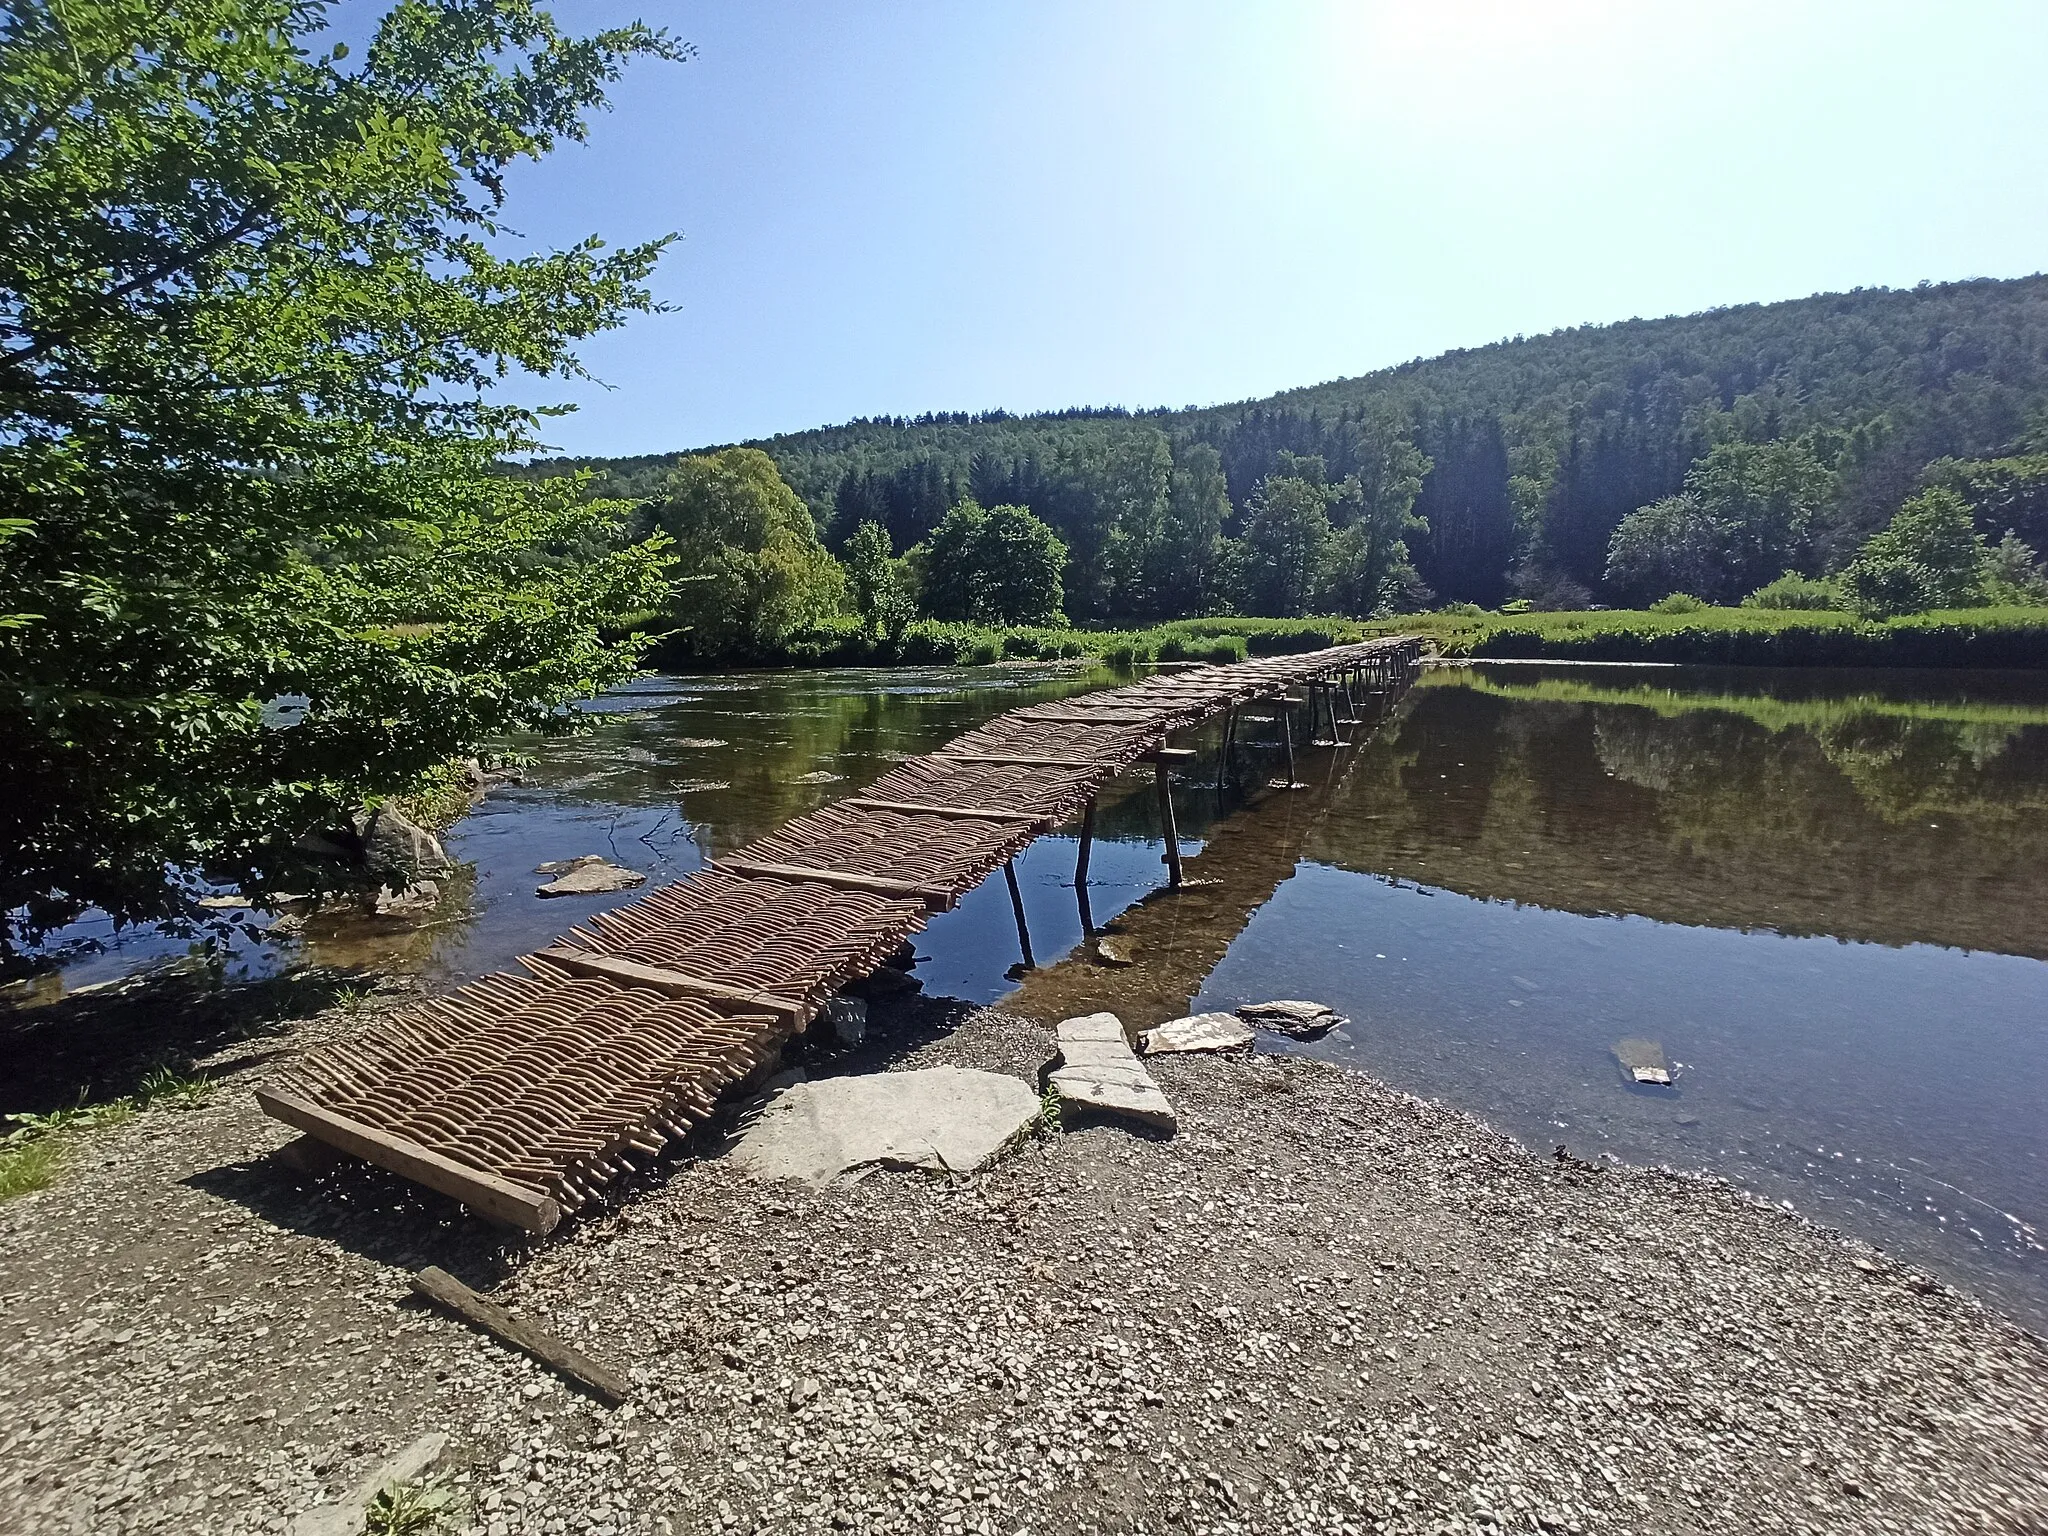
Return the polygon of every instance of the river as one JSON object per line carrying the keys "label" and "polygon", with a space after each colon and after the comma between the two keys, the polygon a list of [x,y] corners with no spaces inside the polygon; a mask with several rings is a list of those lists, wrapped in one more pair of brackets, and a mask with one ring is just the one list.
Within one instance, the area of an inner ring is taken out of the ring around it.
{"label": "river", "polygon": [[[1535,1148],[1718,1173],[1813,1219],[1880,1242],[2044,1327],[2048,1313],[2041,1233],[2048,1202],[2048,676],[1496,665],[1437,669],[1357,748],[1303,754],[1298,791],[1270,788],[1278,757],[1255,745],[1236,782],[1217,787],[1213,729],[1177,789],[1191,888],[1166,897],[1148,768],[1106,793],[1091,876],[1091,905],[1133,964],[1103,965],[1084,943],[1074,898],[1072,833],[1041,838],[1018,862],[1039,970],[1016,982],[1017,938],[1002,881],[988,883],[919,936],[917,973],[929,991],[1045,1014],[1112,1006],[1132,1024],[1277,996],[1328,1001],[1353,1023],[1307,1050],[1472,1111]],[[537,744],[524,783],[497,791],[452,830],[450,852],[472,867],[429,926],[318,918],[298,943],[243,952],[238,970],[269,969],[295,958],[413,971],[438,985],[494,970],[618,897],[545,902],[534,894],[536,864],[596,852],[663,880],[678,877],[1005,709],[1102,685],[1107,677],[1046,666],[651,677],[596,702],[588,735]],[[1655,1041],[1677,1072],[1668,1089],[1627,1082],[1614,1049],[1622,1039]],[[132,966],[156,944],[138,935],[69,976],[73,985]]]}

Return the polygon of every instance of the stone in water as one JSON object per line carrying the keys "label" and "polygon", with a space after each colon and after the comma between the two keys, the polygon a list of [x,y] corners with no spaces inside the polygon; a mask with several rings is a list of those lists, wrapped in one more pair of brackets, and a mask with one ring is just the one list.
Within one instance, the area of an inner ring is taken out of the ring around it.
{"label": "stone in water", "polygon": [[1673,1081],[1673,1074],[1659,1042],[1637,1038],[1627,1038],[1617,1043],[1613,1050],[1627,1079],[1633,1083],[1669,1086]]}
{"label": "stone in water", "polygon": [[[612,864],[597,856],[586,856],[568,863],[568,867],[554,879],[535,888],[541,897],[557,897],[611,893],[644,884],[647,877],[636,871]],[[544,867],[540,872],[550,872]]]}
{"label": "stone in water", "polygon": [[1326,1005],[1302,1000],[1276,1000],[1246,1006],[1237,1010],[1237,1016],[1248,1024],[1299,1040],[1315,1039],[1350,1021]]}
{"label": "stone in water", "polygon": [[1064,1020],[1056,1028],[1062,1064],[1049,1078],[1064,1102],[1086,1109],[1124,1116],[1172,1133],[1178,1120],[1170,1103],[1132,1051],[1121,1020],[1114,1013],[1102,1012]]}
{"label": "stone in water", "polygon": [[1146,1055],[1186,1052],[1230,1050],[1250,1045],[1255,1041],[1255,1032],[1234,1014],[1225,1012],[1209,1012],[1173,1020],[1141,1033],[1140,1044]]}

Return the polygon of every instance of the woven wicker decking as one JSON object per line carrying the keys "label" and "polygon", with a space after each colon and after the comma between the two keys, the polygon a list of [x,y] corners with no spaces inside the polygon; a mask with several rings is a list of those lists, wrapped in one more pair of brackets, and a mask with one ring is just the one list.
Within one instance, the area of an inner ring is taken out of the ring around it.
{"label": "woven wicker decking", "polygon": [[1354,677],[1370,694],[1395,694],[1412,680],[1423,650],[1419,640],[1394,637],[1312,653],[1162,674],[1130,686],[1008,712],[932,754],[904,762],[861,793],[809,814],[688,878],[594,919],[521,963],[531,975],[487,977],[308,1054],[285,1081],[257,1093],[266,1112],[331,1145],[456,1198],[491,1217],[544,1234],[624,1169],[626,1156],[653,1155],[712,1113],[722,1092],[768,1063],[846,981],[871,973],[936,911],[945,911],[1035,837],[1091,805],[1103,780],[1164,747],[1168,733],[1292,687]]}

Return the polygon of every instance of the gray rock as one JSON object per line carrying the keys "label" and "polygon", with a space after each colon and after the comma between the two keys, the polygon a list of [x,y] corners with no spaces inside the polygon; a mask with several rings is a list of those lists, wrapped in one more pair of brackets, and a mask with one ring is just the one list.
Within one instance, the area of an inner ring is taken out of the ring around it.
{"label": "gray rock", "polygon": [[647,877],[639,872],[616,865],[596,856],[587,857],[570,862],[570,867],[551,881],[536,887],[536,894],[547,898],[612,893],[644,884]]}
{"label": "gray rock", "polygon": [[373,899],[373,909],[376,916],[411,916],[429,912],[437,906],[440,898],[440,888],[436,881],[422,879],[396,890],[387,886],[379,889]]}
{"label": "gray rock", "polygon": [[366,1512],[380,1493],[393,1486],[415,1480],[434,1468],[446,1451],[449,1436],[437,1432],[424,1435],[368,1475],[351,1493],[337,1503],[321,1506],[297,1516],[289,1528],[289,1536],[359,1536],[364,1529]]}
{"label": "gray rock", "polygon": [[1315,1040],[1350,1021],[1326,1005],[1302,1000],[1276,1000],[1246,1006],[1237,1010],[1237,1016],[1251,1025],[1299,1040]]}
{"label": "gray rock", "polygon": [[448,873],[453,865],[438,839],[413,823],[388,802],[374,810],[360,828],[363,865],[373,871],[402,877],[405,885]]}
{"label": "gray rock", "polygon": [[863,1042],[867,1033],[868,1005],[860,999],[835,995],[825,1006],[824,1015],[839,1043],[848,1046],[857,1046]]}
{"label": "gray rock", "polygon": [[1036,1120],[1042,1105],[1029,1084],[1008,1075],[956,1067],[829,1078],[792,1084],[770,1098],[727,1154],[736,1165],[763,1179],[794,1179],[821,1186],[847,1170],[873,1165],[963,1173],[977,1171]]}
{"label": "gray rock", "polygon": [[1170,1103],[1132,1051],[1120,1019],[1114,1013],[1102,1012],[1063,1020],[1056,1029],[1062,1064],[1049,1078],[1064,1102],[1086,1109],[1119,1115],[1172,1132],[1178,1120]]}
{"label": "gray rock", "polygon": [[1234,1014],[1226,1012],[1210,1012],[1172,1020],[1141,1033],[1140,1044],[1145,1055],[1228,1050],[1252,1045],[1256,1033]]}

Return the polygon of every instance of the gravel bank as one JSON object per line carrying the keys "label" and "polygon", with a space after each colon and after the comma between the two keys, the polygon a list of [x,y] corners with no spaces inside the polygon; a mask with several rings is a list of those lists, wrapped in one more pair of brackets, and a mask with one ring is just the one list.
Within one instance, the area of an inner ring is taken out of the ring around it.
{"label": "gravel bank", "polygon": [[[984,1176],[956,1182],[881,1171],[824,1192],[750,1184],[716,1161],[677,1162],[622,1208],[528,1251],[370,1169],[303,1179],[260,1157],[288,1137],[258,1113],[247,1090],[266,1067],[252,1055],[205,1110],[146,1115],[97,1139],[56,1187],[0,1207],[0,1529],[43,1532],[272,1532],[428,1429],[453,1436],[458,1489],[477,1532],[1326,1532],[2048,1531],[2048,1351],[2039,1340],[1919,1273],[1715,1183],[1653,1171],[1594,1169],[1525,1151],[1468,1117],[1301,1058],[1167,1059],[1153,1064],[1183,1127],[1167,1142],[1100,1125],[1036,1138]],[[606,1412],[491,1342],[404,1300],[408,1270],[447,1267],[635,1380],[636,1401]],[[1048,1027],[991,1013],[965,1018],[925,1001],[872,1041],[864,1066],[986,1066],[1034,1077],[1051,1053]]]}

